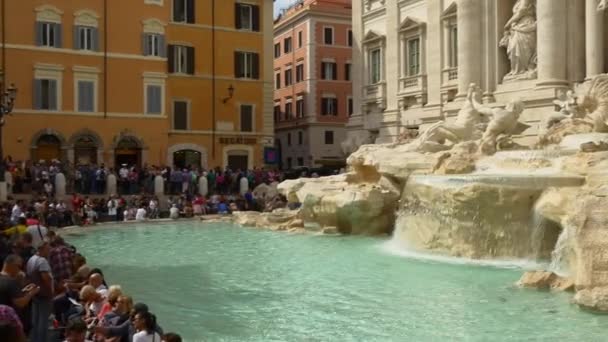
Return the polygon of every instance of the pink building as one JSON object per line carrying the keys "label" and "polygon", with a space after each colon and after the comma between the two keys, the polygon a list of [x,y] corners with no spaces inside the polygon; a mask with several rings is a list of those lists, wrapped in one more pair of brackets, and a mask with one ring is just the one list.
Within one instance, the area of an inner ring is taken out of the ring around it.
{"label": "pink building", "polygon": [[274,103],[275,138],[277,147],[281,154],[282,169],[287,169],[303,166],[339,165],[345,161],[340,144],[346,137],[345,126],[352,112],[351,53],[352,40],[351,21],[351,0],[300,0],[283,11],[282,15],[274,21],[274,78],[275,82]]}

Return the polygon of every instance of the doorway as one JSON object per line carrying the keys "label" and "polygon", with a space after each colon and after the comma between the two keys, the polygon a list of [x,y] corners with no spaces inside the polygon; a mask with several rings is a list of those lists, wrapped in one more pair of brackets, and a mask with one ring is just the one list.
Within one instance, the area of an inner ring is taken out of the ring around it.
{"label": "doorway", "polygon": [[98,147],[96,141],[92,137],[88,136],[81,136],[74,144],[74,160],[76,165],[88,165],[97,163],[97,153]]}
{"label": "doorway", "polygon": [[124,164],[128,166],[134,166],[139,168],[141,165],[141,147],[138,141],[131,137],[123,137],[116,146],[115,153],[115,167],[117,168]]}
{"label": "doorway", "polygon": [[36,144],[36,148],[35,153],[33,160],[37,161],[42,160],[46,161],[50,161],[54,159],[61,160],[61,142],[57,136],[49,134],[41,135]]}
{"label": "doorway", "polygon": [[174,166],[181,169],[193,167],[191,168],[200,168],[202,159],[200,152],[192,150],[180,150],[173,153],[173,160]]}
{"label": "doorway", "polygon": [[248,155],[228,155],[228,168],[233,171],[235,171],[239,170],[244,171],[248,169]]}

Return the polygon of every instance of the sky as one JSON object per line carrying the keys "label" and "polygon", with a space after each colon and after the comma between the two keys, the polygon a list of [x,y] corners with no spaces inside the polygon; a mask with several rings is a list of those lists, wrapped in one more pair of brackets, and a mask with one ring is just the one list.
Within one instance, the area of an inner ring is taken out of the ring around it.
{"label": "sky", "polygon": [[274,4],[274,17],[276,17],[281,9],[286,7],[296,1],[297,0],[276,0]]}

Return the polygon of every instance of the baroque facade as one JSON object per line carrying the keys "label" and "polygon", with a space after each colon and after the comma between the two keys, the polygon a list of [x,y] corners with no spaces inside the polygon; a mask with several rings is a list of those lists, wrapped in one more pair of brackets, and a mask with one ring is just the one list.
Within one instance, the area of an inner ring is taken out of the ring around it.
{"label": "baroque facade", "polygon": [[608,43],[605,6],[605,0],[355,0],[353,4],[353,63],[354,113],[348,122],[348,137],[342,146],[347,154],[362,143],[394,141],[410,130],[424,130],[428,125],[441,120],[451,121],[461,107],[469,85],[473,83],[482,88],[484,103],[499,106],[515,99],[521,99],[527,107],[521,118],[532,125],[520,138],[524,141],[536,131],[540,122],[554,111],[554,100],[565,96],[567,89],[576,87],[592,77],[606,72],[608,60],[604,50]]}
{"label": "baroque facade", "polygon": [[137,0],[121,1],[99,0],[21,0],[7,2],[2,16],[5,26],[3,51],[6,81],[19,87],[14,115],[8,119],[4,130],[5,154],[16,160],[60,159],[78,164],[94,163],[109,166],[125,163],[132,165],[161,165],[244,168],[264,165],[263,148],[273,146],[272,93],[272,0]]}
{"label": "baroque facade", "polygon": [[351,0],[300,0],[284,10],[282,15],[274,23],[274,74],[275,85],[274,102],[275,142],[281,156],[281,166],[286,169],[323,165],[342,166],[344,161],[340,143],[346,139],[345,125],[353,111],[353,105],[351,75],[351,51],[352,41],[351,18]]}

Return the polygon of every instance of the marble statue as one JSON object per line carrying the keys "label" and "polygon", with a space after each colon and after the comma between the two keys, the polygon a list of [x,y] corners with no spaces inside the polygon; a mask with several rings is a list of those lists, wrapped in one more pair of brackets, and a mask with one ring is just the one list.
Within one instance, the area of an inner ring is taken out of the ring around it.
{"label": "marble statue", "polygon": [[585,119],[593,124],[593,131],[600,133],[608,133],[608,74],[603,74],[595,77],[592,81],[588,91],[582,98],[580,102],[580,107],[587,113]]}
{"label": "marble statue", "polygon": [[559,111],[555,112],[544,119],[541,125],[540,134],[545,133],[552,127],[562,121],[567,119],[580,118],[584,117],[585,113],[584,109],[579,106],[578,102],[578,98],[571,89],[564,93],[557,99],[552,102],[558,107],[559,107]]}
{"label": "marble statue", "polygon": [[513,8],[513,16],[506,22],[504,35],[499,44],[499,46],[506,48],[507,55],[510,61],[510,72],[504,77],[504,81],[522,79],[531,79],[536,77],[537,61],[537,29],[535,4],[535,0],[517,0]]}
{"label": "marble statue", "polygon": [[607,9],[608,7],[608,0],[600,0],[600,1],[597,8],[599,12]]}
{"label": "marble statue", "polygon": [[504,140],[514,134],[520,134],[530,126],[519,122],[520,115],[525,108],[524,103],[520,100],[512,100],[507,104],[505,108],[493,108],[484,106],[476,101],[472,101],[473,108],[480,113],[484,115],[491,116],[492,118],[483,134],[479,148],[482,154],[490,155],[496,152],[498,142]]}
{"label": "marble statue", "polygon": [[469,87],[466,100],[453,123],[448,123],[444,121],[440,121],[432,125],[408,146],[407,150],[413,152],[436,152],[450,149],[455,144],[462,142],[476,139],[476,131],[483,122],[487,120],[480,112],[476,110],[474,105],[477,101],[475,98],[480,96],[481,92],[480,88],[472,83]]}

